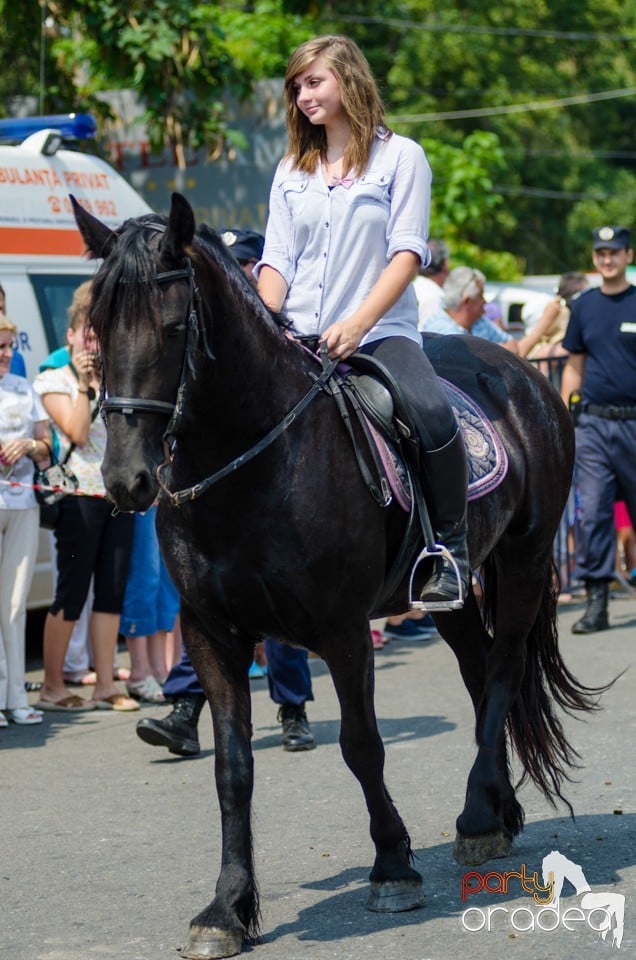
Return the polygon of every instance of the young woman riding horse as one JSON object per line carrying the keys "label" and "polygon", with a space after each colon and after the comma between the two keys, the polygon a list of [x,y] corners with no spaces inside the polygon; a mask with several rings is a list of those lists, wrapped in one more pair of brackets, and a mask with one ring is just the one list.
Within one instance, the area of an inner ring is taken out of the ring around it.
{"label": "young woman riding horse", "polygon": [[[341,752],[364,792],[375,851],[368,908],[381,911],[408,910],[422,903],[421,876],[412,868],[410,837],[383,782],[384,752],[375,717],[370,613],[403,613],[409,592],[409,565],[380,612],[378,606],[409,521],[394,500],[382,506],[370,496],[330,390],[331,364],[322,372],[314,357],[286,335],[213,230],[196,230],[188,201],[174,194],[169,218],[141,217],[113,232],[75,203],[75,216],[88,249],[105,260],[95,279],[91,319],[101,347],[108,443],[102,471],[109,494],[121,510],[146,510],[159,495],[158,529],[165,560],[181,595],[184,640],[211,707],[215,739],[215,773],[222,820],[222,862],[213,900],[192,922],[183,956],[192,960],[233,955],[258,931],[259,913],[250,824],[253,775],[249,671],[254,644],[265,635],[309,648],[327,662],[341,706]],[[477,755],[469,776],[464,808],[457,821],[456,858],[470,865],[507,854],[524,821],[509,776],[506,728],[524,771],[552,801],[559,796],[575,754],[555,713],[554,703],[572,712],[594,709],[594,692],[576,682],[561,660],[556,635],[556,589],[551,548],[570,486],[573,456],[573,431],[568,412],[546,378],[508,352],[477,338],[432,337],[426,351],[436,371],[481,409],[505,455],[506,469],[486,494],[468,502],[470,563],[483,569],[484,621],[470,585],[463,609],[434,615],[438,628],[455,653],[475,710]]]}
{"label": "young woman riding horse", "polygon": [[464,444],[449,402],[421,346],[416,299],[412,282],[421,264],[431,258],[427,246],[431,174],[423,149],[415,142],[392,132],[385,124],[383,105],[368,63],[355,43],[343,36],[323,36],[302,44],[290,58],[284,81],[289,148],[275,175],[271,192],[264,253],[255,273],[262,298],[274,311],[284,310],[295,336],[327,344],[329,358],[343,360],[358,349],[382,362],[398,383],[409,404],[418,436],[416,454],[436,541],[451,551],[437,554],[430,575],[414,605],[431,611],[461,608],[470,576],[466,539],[466,499],[467,471]]}

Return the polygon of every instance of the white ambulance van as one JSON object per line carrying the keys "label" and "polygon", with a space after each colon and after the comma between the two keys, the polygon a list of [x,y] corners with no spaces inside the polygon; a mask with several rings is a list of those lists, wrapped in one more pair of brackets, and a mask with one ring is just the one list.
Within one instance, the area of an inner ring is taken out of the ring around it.
{"label": "white ambulance van", "polygon": [[[96,136],[95,119],[87,114],[64,115],[0,121],[0,283],[6,294],[6,313],[18,328],[16,348],[25,360],[27,379],[33,380],[43,359],[53,350],[65,344],[68,321],[67,311],[76,287],[95,272],[98,264],[83,257],[83,242],[74,220],[69,194],[73,194],[85,208],[111,227],[118,227],[125,219],[152,212],[150,207],[120,175],[100,158],[66,147],[68,143]],[[28,605],[32,609],[48,605],[52,598],[49,534],[42,530],[38,560]]]}
{"label": "white ambulance van", "polygon": [[[52,350],[66,343],[67,311],[74,289],[95,271],[97,264],[82,257],[83,243],[74,221],[69,194],[73,194],[87,210],[112,227],[119,226],[125,219],[151,212],[151,208],[119,174],[101,159],[76,150],[63,149],[66,141],[95,136],[95,121],[90,115],[78,114],[0,121],[0,283],[5,290],[7,314],[19,328],[17,348],[24,358],[29,380],[37,374],[39,364]],[[2,145],[6,140],[21,140],[15,145]]]}

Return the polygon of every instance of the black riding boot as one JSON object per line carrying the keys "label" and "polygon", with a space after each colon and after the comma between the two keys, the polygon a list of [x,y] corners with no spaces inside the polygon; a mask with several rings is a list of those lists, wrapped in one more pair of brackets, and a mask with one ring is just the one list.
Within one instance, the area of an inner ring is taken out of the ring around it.
{"label": "black riding boot", "polygon": [[598,632],[609,628],[608,613],[609,583],[603,580],[586,580],[587,605],[583,617],[572,626],[571,631],[575,634],[588,634]]}
{"label": "black riding boot", "polygon": [[162,720],[156,720],[148,718],[141,719],[136,726],[137,735],[145,742],[154,745],[168,747],[169,752],[182,756],[194,756],[200,752],[200,747],[197,727],[200,714],[207,698],[202,694],[188,694],[175,699],[172,712]]}
{"label": "black riding boot", "polygon": [[446,547],[457,566],[457,572],[450,559],[443,555],[435,559],[432,575],[422,588],[419,600],[412,601],[412,608],[438,611],[459,609],[465,600],[471,576],[467,543],[467,498],[468,470],[465,448],[459,428],[452,439],[443,447],[423,455],[422,459],[425,487],[425,494],[436,542]]}

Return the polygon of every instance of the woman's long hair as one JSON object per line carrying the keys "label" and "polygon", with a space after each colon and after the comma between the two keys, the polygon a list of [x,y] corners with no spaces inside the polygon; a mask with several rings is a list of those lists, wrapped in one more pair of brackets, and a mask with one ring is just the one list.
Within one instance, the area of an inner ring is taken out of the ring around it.
{"label": "woman's long hair", "polygon": [[343,173],[350,171],[359,176],[366,168],[375,136],[380,129],[388,139],[391,133],[384,121],[384,106],[368,62],[358,46],[349,38],[339,35],[325,35],[309,40],[298,47],[290,57],[286,71],[284,87],[288,138],[288,150],[286,155],[297,169],[311,173],[315,172],[320,157],[326,154],[327,140],[324,125],[312,125],[296,104],[295,78],[319,57],[323,57],[326,65],[337,79],[344,112],[351,130],[351,137],[344,156]]}

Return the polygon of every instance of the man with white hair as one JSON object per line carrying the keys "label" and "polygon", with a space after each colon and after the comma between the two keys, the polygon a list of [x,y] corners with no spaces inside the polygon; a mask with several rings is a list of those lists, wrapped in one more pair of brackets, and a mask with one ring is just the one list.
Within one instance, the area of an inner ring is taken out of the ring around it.
{"label": "man with white hair", "polygon": [[434,333],[478,336],[499,344],[504,348],[524,358],[540,340],[552,322],[551,316],[542,319],[528,333],[518,340],[508,334],[484,315],[485,303],[484,291],[485,277],[481,271],[465,266],[460,266],[450,271],[443,287],[443,308],[427,320],[423,328],[423,333]]}

